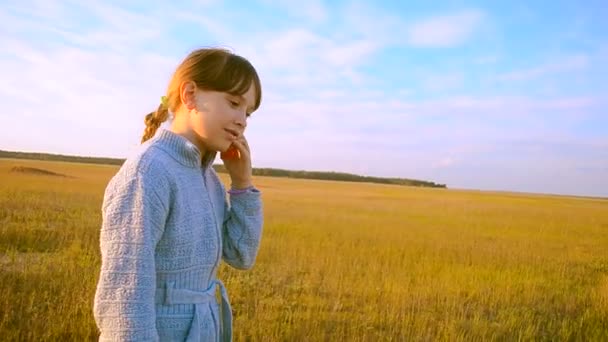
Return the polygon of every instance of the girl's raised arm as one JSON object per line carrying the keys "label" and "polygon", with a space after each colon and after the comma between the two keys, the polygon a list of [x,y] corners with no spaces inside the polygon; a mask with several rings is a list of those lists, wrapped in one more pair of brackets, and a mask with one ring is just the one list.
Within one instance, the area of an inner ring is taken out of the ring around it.
{"label": "girl's raised arm", "polygon": [[230,265],[238,269],[250,269],[254,264],[258,252],[262,234],[263,220],[262,204],[260,191],[252,187],[246,190],[239,192],[232,191],[230,198],[230,202],[226,201],[225,210],[225,218],[223,226],[223,259]]}

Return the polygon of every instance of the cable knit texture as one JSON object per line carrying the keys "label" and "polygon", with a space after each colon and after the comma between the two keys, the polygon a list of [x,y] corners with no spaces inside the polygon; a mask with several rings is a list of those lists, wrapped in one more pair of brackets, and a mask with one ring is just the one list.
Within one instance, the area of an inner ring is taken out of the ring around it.
{"label": "cable knit texture", "polygon": [[108,184],[102,207],[102,223],[100,241],[102,264],[94,302],[94,317],[100,332],[100,341],[218,341],[222,331],[229,331],[231,327],[221,326],[232,323],[222,319],[225,309],[214,300],[205,302],[172,302],[164,296],[168,288],[200,293],[215,289],[217,269],[221,260],[238,269],[248,269],[253,266],[259,247],[263,223],[261,193],[255,188],[227,198],[223,185],[212,167],[216,153],[201,156],[199,150],[185,138],[165,129],[160,129],[154,137],[142,145],[138,153],[126,161]]}

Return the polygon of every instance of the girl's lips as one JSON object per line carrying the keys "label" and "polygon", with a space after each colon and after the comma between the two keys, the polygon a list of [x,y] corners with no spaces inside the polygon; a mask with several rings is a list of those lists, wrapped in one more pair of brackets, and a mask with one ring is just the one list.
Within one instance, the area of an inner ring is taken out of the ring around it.
{"label": "girl's lips", "polygon": [[229,133],[232,137],[236,139],[239,135],[237,131],[229,129],[225,129],[225,131]]}

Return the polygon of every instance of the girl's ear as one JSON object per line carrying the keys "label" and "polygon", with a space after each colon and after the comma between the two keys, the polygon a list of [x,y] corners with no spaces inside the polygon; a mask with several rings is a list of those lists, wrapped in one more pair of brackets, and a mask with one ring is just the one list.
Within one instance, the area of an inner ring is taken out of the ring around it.
{"label": "girl's ear", "polygon": [[180,96],[182,104],[188,110],[194,109],[196,101],[195,100],[196,87],[195,83],[191,81],[187,81],[182,83],[180,87]]}

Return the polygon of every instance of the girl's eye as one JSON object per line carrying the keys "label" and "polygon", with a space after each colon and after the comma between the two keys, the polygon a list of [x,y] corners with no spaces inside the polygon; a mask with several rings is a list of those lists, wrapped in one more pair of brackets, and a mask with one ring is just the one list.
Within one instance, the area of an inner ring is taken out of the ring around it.
{"label": "girl's eye", "polygon": [[230,100],[230,104],[235,107],[238,107],[239,105],[239,103],[235,101]]}

